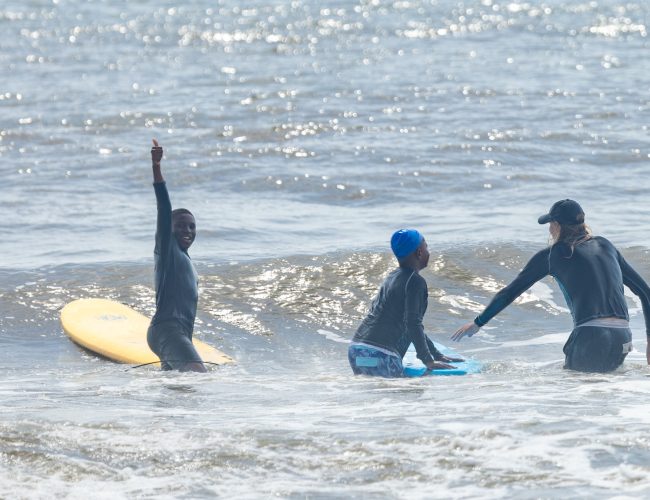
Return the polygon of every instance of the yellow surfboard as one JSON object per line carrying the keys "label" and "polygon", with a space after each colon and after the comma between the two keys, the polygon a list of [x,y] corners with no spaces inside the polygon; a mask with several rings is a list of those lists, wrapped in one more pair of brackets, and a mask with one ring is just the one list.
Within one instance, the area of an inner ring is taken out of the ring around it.
{"label": "yellow surfboard", "polygon": [[[121,303],[105,299],[79,299],[68,304],[61,310],[61,323],[65,332],[74,342],[91,351],[118,362],[132,364],[159,363],[159,358],[149,349],[146,338],[150,320],[140,313]],[[204,362],[222,364],[233,363],[234,360],[220,351],[194,338],[193,343]]]}

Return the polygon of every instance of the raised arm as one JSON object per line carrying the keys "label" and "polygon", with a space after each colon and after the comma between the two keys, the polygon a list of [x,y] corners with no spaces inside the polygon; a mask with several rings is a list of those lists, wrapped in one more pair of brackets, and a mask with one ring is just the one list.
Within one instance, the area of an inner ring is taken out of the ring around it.
{"label": "raised arm", "polygon": [[452,337],[453,341],[459,341],[464,336],[471,336],[478,332],[480,328],[488,322],[495,316],[509,305],[518,297],[535,283],[544,277],[549,274],[549,249],[545,249],[534,255],[518,275],[512,282],[497,293],[485,309],[471,322],[464,325],[456,331]]}
{"label": "raised arm", "polygon": [[619,264],[623,275],[623,282],[634,294],[638,296],[642,304],[643,311],[646,328],[646,334],[648,341],[646,352],[647,363],[650,364],[650,288],[643,278],[632,268],[617,250]]}
{"label": "raised arm", "polygon": [[156,242],[156,253],[162,256],[166,255],[168,249],[171,241],[172,233],[172,208],[171,203],[164,179],[161,170],[161,162],[163,155],[163,149],[154,138],[151,152],[153,177],[154,181],[154,187],[157,203],[157,217]]}
{"label": "raised arm", "polygon": [[161,170],[161,162],[163,155],[163,148],[159,144],[156,139],[153,139],[153,143],[154,145],[151,150],[152,164],[153,175],[154,183],[160,183],[164,182]]}

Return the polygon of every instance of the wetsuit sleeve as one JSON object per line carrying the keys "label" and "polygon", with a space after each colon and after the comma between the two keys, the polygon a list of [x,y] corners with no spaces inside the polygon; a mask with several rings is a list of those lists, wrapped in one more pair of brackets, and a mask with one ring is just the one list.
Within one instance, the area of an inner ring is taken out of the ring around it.
{"label": "wetsuit sleeve", "polygon": [[518,297],[535,283],[544,277],[549,274],[549,253],[550,249],[545,249],[534,255],[515,279],[507,286],[498,292],[480,315],[476,317],[474,321],[477,326],[482,327],[487,323],[495,316],[509,305]]}
{"label": "wetsuit sleeve", "polygon": [[429,350],[435,361],[443,357],[442,353],[436,348],[434,344],[428,336],[424,336],[426,337],[426,342]]}
{"label": "wetsuit sleeve", "polygon": [[406,298],[405,317],[408,335],[416,350],[417,356],[425,365],[433,361],[427,342],[427,337],[424,332],[423,317],[427,307],[427,300],[428,294],[425,280],[414,272],[406,285]]}
{"label": "wetsuit sleeve", "polygon": [[617,249],[617,255],[623,278],[623,282],[634,294],[638,296],[641,301],[646,327],[646,335],[650,336],[650,288],[645,281],[627,262]]}
{"label": "wetsuit sleeve", "polygon": [[171,240],[172,234],[172,208],[171,203],[165,182],[153,184],[157,202],[157,226],[155,240],[155,251],[162,259],[167,255]]}

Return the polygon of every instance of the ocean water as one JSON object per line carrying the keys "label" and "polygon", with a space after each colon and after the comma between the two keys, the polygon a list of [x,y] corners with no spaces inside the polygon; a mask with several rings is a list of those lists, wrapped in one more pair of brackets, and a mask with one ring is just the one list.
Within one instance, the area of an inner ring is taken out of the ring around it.
{"label": "ocean water", "polygon": [[[424,325],[434,341],[448,344],[451,333],[471,318],[548,242],[547,228],[535,222],[558,199],[569,197],[581,202],[593,232],[608,237],[643,276],[650,279],[650,211],[648,207],[650,79],[649,39],[650,5],[642,1],[363,0],[359,1],[159,1],[5,0],[0,3],[0,232],[0,498],[268,498],[647,498],[650,493],[650,371],[645,362],[645,328],[639,301],[628,291],[635,350],[616,373],[601,375],[563,371],[562,346],[571,330],[571,319],[558,287],[550,278],[537,284],[475,336],[458,344],[459,353],[483,360],[486,370],[476,376],[406,380],[378,380],[350,375],[346,346],[385,275],[395,266],[388,250],[389,235],[398,227],[418,227],[426,236],[432,256],[424,275],[429,285],[429,307]],[[65,303],[80,297],[108,297],[151,315],[154,305],[152,248],[156,217],[148,151],[153,137],[166,149],[163,169],[174,205],[189,207],[197,217],[198,237],[190,252],[200,274],[200,301],[195,335],[237,359],[237,365],[214,368],[205,375],[166,373],[103,361],[72,344],[61,331],[58,312]]]}

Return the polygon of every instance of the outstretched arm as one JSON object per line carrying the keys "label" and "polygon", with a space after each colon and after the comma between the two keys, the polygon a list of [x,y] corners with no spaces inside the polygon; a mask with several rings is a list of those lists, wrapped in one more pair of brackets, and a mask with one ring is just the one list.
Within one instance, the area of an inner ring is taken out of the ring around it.
{"label": "outstretched arm", "polygon": [[473,322],[468,323],[464,325],[455,332],[451,338],[455,341],[460,341],[463,336],[473,336],[483,326],[535,283],[550,273],[549,254],[550,249],[547,248],[534,255],[515,279],[507,286],[498,292],[481,314],[476,317]]}

